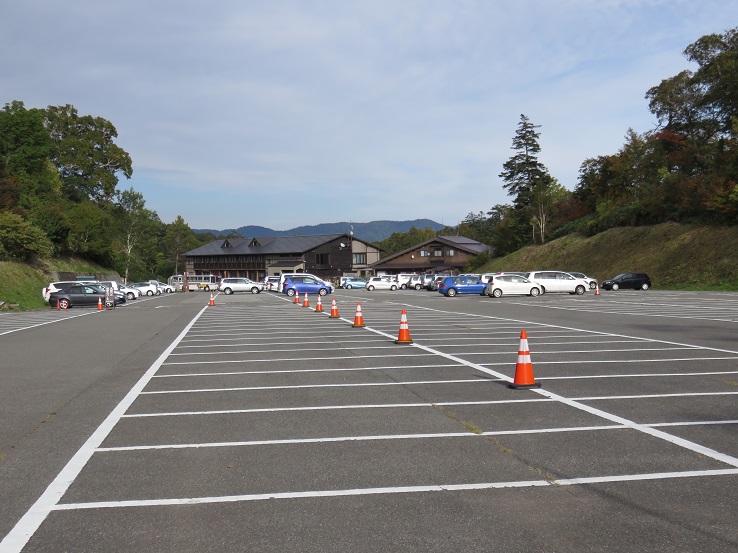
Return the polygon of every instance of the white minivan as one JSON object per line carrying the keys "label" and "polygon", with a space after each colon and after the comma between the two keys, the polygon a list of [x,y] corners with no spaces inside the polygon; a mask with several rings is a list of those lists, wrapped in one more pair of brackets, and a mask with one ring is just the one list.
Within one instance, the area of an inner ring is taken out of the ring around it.
{"label": "white minivan", "polygon": [[525,274],[527,279],[540,285],[543,293],[566,292],[572,294],[583,295],[589,287],[589,283],[570,274],[562,271],[532,271]]}

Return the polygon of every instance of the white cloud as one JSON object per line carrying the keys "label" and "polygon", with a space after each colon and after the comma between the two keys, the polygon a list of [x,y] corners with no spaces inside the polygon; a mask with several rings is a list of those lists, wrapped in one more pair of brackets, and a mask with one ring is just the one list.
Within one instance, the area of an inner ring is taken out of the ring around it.
{"label": "white cloud", "polygon": [[6,101],[21,100],[30,106],[73,104],[80,112],[109,118],[119,130],[119,145],[132,154],[135,178],[120,185],[138,189],[166,222],[181,214],[192,227],[235,227],[252,223],[279,228],[339,220],[408,219],[430,217],[453,225],[466,215],[508,201],[497,177],[506,158],[521,112],[541,127],[542,160],[563,184],[574,187],[579,166],[585,158],[615,152],[629,127],[642,132],[654,125],[643,96],[648,88],[688,66],[680,51],[703,34],[725,31],[724,22],[737,20],[738,7],[714,0],[558,0],[471,0],[259,1],[102,3],[89,0],[61,4],[47,0],[6,5],[0,27],[0,48],[16,53],[0,60],[0,86]]}

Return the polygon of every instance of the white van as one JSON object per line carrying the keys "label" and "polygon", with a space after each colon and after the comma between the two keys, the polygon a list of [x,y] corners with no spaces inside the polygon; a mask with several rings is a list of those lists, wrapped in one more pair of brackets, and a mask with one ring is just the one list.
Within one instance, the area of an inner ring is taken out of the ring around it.
{"label": "white van", "polygon": [[409,287],[411,278],[417,275],[410,273],[412,274],[402,274],[392,275],[397,279],[400,289],[406,289]]}

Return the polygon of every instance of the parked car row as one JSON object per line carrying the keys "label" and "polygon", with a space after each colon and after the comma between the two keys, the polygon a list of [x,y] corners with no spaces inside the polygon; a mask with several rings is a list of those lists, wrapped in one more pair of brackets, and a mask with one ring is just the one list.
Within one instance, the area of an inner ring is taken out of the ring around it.
{"label": "parked car row", "polygon": [[58,301],[60,306],[66,309],[76,305],[97,305],[99,296],[105,302],[105,292],[107,288],[113,288],[116,304],[123,303],[127,300],[133,300],[145,295],[151,296],[174,292],[174,288],[170,285],[157,281],[142,282],[124,285],[116,281],[76,280],[74,281],[62,281],[52,282],[42,290],[42,296],[52,307],[56,307]]}

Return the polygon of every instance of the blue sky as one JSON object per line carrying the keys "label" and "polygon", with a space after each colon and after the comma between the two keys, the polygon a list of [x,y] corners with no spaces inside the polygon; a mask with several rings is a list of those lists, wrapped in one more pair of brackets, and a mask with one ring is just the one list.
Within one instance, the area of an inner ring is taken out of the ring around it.
{"label": "blue sky", "polygon": [[649,88],[691,66],[681,55],[685,47],[707,33],[720,33],[738,24],[738,2],[722,0],[273,0],[171,1],[32,0],[5,3],[0,21],[0,103],[22,100],[27,107],[73,104],[80,113],[107,118],[118,128],[118,144],[133,156],[134,177],[120,180],[119,188],[135,188],[167,224],[180,214],[192,228],[225,229],[254,224],[279,230],[326,222],[429,218],[452,226],[468,215],[510,201],[498,176],[512,152],[510,145],[522,113],[540,127],[541,160],[561,183],[573,190],[581,163],[587,158],[617,152],[629,127],[641,133],[656,125],[643,96]]}

